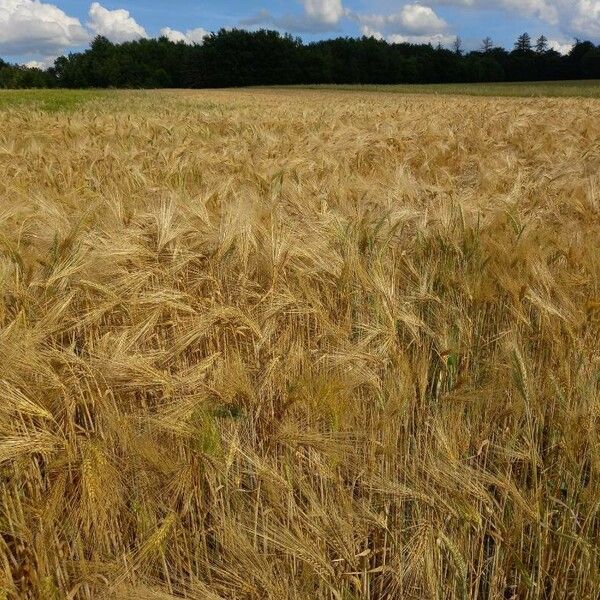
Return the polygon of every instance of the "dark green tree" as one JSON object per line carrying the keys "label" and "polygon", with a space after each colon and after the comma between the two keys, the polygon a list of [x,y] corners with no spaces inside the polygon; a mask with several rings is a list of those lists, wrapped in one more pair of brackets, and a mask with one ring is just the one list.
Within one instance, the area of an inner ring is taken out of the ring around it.
{"label": "dark green tree", "polygon": [[492,50],[494,46],[492,38],[488,36],[482,40],[481,49],[482,53],[488,53]]}
{"label": "dark green tree", "polygon": [[581,58],[581,72],[583,77],[587,79],[600,79],[600,47],[596,47],[588,50]]}
{"label": "dark green tree", "polygon": [[531,36],[527,33],[523,33],[523,34],[519,36],[514,46],[515,51],[522,53],[530,53],[532,50]]}
{"label": "dark green tree", "polygon": [[463,44],[461,38],[457,36],[453,42],[452,44],[452,48],[455,54],[461,56],[463,53]]}
{"label": "dark green tree", "polygon": [[543,35],[542,35],[536,40],[535,51],[539,54],[543,54],[548,51],[549,48],[548,43],[548,39]]}
{"label": "dark green tree", "polygon": [[479,50],[465,53],[458,37],[450,49],[429,44],[393,43],[371,37],[356,38],[346,37],[304,43],[298,38],[267,30],[249,31],[234,29],[219,31],[210,35],[200,44],[175,43],[164,37],[116,44],[101,36],[95,38],[87,50],[59,57],[51,68],[45,71],[0,62],[0,87],[24,87],[57,86],[69,88],[102,87],[135,88],[178,87],[220,87],[262,85],[331,83],[347,84],[354,83],[392,84],[397,83],[433,83],[550,80],[600,77],[600,48],[588,41],[577,40],[567,57],[549,48],[547,38],[540,36],[533,51],[530,36],[526,33],[520,36],[511,52],[495,46],[489,37],[484,39]]}

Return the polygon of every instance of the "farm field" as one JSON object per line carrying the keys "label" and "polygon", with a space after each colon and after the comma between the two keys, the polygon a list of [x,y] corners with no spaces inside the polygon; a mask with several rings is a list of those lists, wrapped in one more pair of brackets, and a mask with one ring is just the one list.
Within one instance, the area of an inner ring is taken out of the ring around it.
{"label": "farm field", "polygon": [[45,112],[63,112],[72,110],[92,100],[104,100],[108,103],[111,98],[118,98],[123,92],[114,90],[109,92],[104,90],[79,90],[43,89],[14,90],[0,90],[0,111],[18,107],[27,108],[31,110],[41,110]]}
{"label": "farm field", "polygon": [[471,96],[516,97],[583,97],[600,98],[600,80],[574,80],[572,81],[521,82],[484,83],[454,84],[417,84],[383,85],[313,85],[300,87],[305,89],[343,91],[366,91],[407,94],[464,95]]}
{"label": "farm field", "polygon": [[366,91],[253,89],[228,91],[92,92],[0,94],[0,598],[16,599],[247,600],[596,599],[600,584],[600,100],[592,98],[516,98],[414,95]]}

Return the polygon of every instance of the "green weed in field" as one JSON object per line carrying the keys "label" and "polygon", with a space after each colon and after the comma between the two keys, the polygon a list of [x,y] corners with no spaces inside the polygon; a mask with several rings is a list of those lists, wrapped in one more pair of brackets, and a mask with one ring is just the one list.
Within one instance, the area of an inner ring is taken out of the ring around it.
{"label": "green weed in field", "polygon": [[0,93],[0,110],[28,105],[33,108],[49,112],[57,112],[73,110],[90,101],[109,97],[110,92],[106,91],[88,90],[2,90]]}

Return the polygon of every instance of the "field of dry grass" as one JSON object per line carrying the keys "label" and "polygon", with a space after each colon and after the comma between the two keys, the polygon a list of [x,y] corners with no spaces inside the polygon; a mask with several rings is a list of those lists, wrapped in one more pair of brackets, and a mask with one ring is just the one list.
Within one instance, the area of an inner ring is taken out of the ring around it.
{"label": "field of dry grass", "polygon": [[250,600],[597,599],[600,588],[600,105],[599,99],[505,99],[272,90],[227,92],[123,93],[54,113],[16,106],[0,112],[0,597],[8,599]]}

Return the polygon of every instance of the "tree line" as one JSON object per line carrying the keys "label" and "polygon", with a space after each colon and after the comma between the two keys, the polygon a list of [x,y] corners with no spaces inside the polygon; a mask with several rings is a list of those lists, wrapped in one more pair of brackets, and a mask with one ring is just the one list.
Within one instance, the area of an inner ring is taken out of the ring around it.
{"label": "tree line", "polygon": [[202,44],[189,45],[182,42],[173,42],[164,37],[116,44],[101,36],[96,37],[87,50],[59,57],[48,70],[8,64],[0,59],[0,88],[52,87],[79,88],[160,88],[167,87],[190,88],[233,87],[255,85],[443,83],[592,79],[600,78],[600,47],[589,41],[577,40],[566,56],[550,48],[544,35],[534,41],[527,33],[520,36],[511,51],[495,45],[490,38],[485,38],[477,51],[464,52],[459,38],[448,48],[426,44],[392,43],[371,37],[353,38],[348,37],[305,43],[299,38],[269,30],[250,31],[223,29],[206,37]]}

